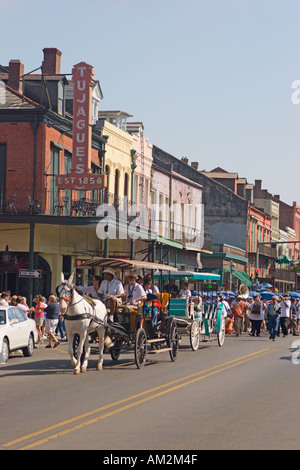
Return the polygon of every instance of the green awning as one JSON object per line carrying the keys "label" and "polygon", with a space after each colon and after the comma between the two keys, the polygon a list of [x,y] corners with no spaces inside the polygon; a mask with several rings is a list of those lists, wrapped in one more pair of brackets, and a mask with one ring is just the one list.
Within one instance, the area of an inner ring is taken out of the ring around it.
{"label": "green awning", "polygon": [[162,243],[162,244],[176,248],[182,249],[183,248],[183,244],[180,242],[176,242],[178,241],[168,239],[160,236],[158,236],[156,240],[156,242]]}
{"label": "green awning", "polygon": [[234,275],[237,278],[244,284],[248,287],[251,287],[252,285],[252,283],[250,279],[246,273],[242,271],[238,270],[235,270]]}

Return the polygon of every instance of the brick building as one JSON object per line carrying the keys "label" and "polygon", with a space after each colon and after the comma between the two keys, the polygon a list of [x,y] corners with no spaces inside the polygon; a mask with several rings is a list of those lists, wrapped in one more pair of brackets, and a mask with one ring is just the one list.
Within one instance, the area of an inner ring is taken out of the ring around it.
{"label": "brick building", "polygon": [[[34,293],[48,294],[56,288],[62,271],[67,275],[72,271],[77,259],[87,256],[93,256],[101,250],[101,242],[96,235],[95,209],[103,194],[103,188],[84,192],[58,189],[55,184],[55,175],[69,173],[72,163],[72,81],[69,76],[60,74],[61,51],[54,48],[45,48],[41,73],[24,75],[24,66],[20,60],[11,60],[9,65],[0,67],[1,94],[0,107],[0,250],[4,250],[7,245],[11,260],[7,264],[0,260],[0,290],[6,288],[29,297]],[[100,131],[93,126],[91,152],[91,171],[96,175],[102,172],[105,143]],[[38,270],[40,277],[34,280],[19,277],[20,267]],[[93,109],[97,109],[102,96],[99,82],[95,80],[93,88]]]}

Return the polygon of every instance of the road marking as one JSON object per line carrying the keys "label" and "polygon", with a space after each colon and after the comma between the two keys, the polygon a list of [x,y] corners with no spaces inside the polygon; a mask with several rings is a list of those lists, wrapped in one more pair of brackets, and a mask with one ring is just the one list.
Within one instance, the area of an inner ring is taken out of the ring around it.
{"label": "road marking", "polygon": [[[52,439],[55,439],[104,419],[157,398],[204,379],[262,356],[275,351],[275,349],[266,348],[261,350],[224,363],[210,368],[175,380],[123,399],[113,403],[108,404],[94,410],[58,423],[48,427],[26,435],[4,444],[0,446],[2,449],[7,448],[19,443],[33,438],[58,428],[69,425],[75,422],[104,411],[114,407],[119,407],[113,410],[91,419],[87,421],[59,432],[21,448],[20,450],[30,449],[38,446]],[[141,399],[120,407],[121,404],[141,398]],[[140,398],[149,394],[152,396]],[[166,390],[161,389],[166,388]]]}

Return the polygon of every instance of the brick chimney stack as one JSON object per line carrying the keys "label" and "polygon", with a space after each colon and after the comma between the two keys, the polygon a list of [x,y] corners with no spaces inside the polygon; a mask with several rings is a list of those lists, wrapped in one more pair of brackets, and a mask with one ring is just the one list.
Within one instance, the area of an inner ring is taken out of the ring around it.
{"label": "brick chimney stack", "polygon": [[261,191],[262,184],[262,180],[255,180],[255,189]]}
{"label": "brick chimney stack", "polygon": [[60,70],[61,58],[62,52],[56,48],[44,48],[43,51],[44,55],[44,59],[42,65],[42,73],[45,75],[55,75],[60,74]]}
{"label": "brick chimney stack", "polygon": [[19,60],[10,60],[9,65],[8,85],[13,88],[20,93],[23,94],[23,81],[19,78],[24,75],[24,64]]}

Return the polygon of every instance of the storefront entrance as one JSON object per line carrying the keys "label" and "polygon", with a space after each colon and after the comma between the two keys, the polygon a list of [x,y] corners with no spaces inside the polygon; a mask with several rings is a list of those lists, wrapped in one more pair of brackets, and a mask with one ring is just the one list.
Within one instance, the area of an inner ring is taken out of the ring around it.
{"label": "storefront entrance", "polygon": [[[4,263],[0,259],[0,292],[7,290],[11,291],[11,295],[20,295],[29,298],[29,278],[19,277],[19,269],[29,269],[29,257],[28,253],[12,252],[8,263]],[[37,254],[35,254],[35,263],[36,269],[40,270],[42,278],[33,280],[33,290],[32,295],[41,294],[46,297],[49,297],[51,286],[51,274],[50,267],[46,260]]]}

